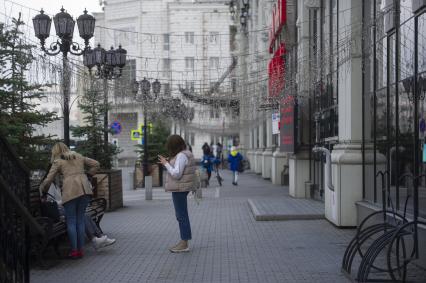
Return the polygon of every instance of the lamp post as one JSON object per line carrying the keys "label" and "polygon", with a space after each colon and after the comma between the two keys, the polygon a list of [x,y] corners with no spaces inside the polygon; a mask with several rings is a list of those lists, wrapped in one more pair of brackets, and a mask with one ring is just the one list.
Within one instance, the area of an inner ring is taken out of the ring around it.
{"label": "lamp post", "polygon": [[246,33],[247,31],[247,23],[249,15],[249,8],[250,6],[248,0],[242,0],[242,3],[243,5],[241,9],[240,18],[240,23],[242,27],[242,28]]}
{"label": "lamp post", "polygon": [[154,94],[154,98],[150,96],[151,84],[148,79],[144,78],[143,80],[139,82],[135,81],[134,83],[133,90],[136,96],[140,85],[142,95],[140,100],[143,102],[143,117],[144,121],[143,128],[143,144],[144,150],[143,148],[144,153],[143,160],[143,168],[144,180],[146,175],[148,176],[148,132],[147,109],[147,105],[149,101],[156,100],[161,90],[161,83],[156,79],[152,84],[152,89]]}
{"label": "lamp post", "polygon": [[71,16],[62,7],[60,13],[56,14],[53,18],[56,34],[60,38],[55,42],[53,42],[50,46],[46,48],[45,43],[46,39],[50,36],[50,31],[52,19],[41,10],[39,14],[33,18],[33,23],[35,35],[40,41],[41,48],[47,55],[54,56],[62,52],[63,58],[62,86],[63,94],[64,136],[64,141],[66,145],[70,146],[69,125],[70,73],[68,61],[67,57],[69,52],[70,53],[77,56],[83,55],[89,48],[89,40],[93,37],[95,26],[95,18],[87,13],[86,9],[83,14],[76,19],[80,37],[84,40],[84,47],[80,47],[79,43],[73,42],[73,37],[75,22]]}
{"label": "lamp post", "polygon": [[93,49],[88,48],[85,53],[83,59],[83,64],[89,69],[89,73],[92,74],[92,68],[96,66],[96,70],[94,74],[95,78],[103,79],[104,103],[104,150],[106,153],[109,151],[108,130],[109,126],[108,121],[108,80],[115,79],[122,76],[122,70],[126,63],[126,57],[127,51],[121,47],[121,44],[118,49],[115,49],[111,46],[110,50],[106,51],[99,43],[98,46],[92,50]]}

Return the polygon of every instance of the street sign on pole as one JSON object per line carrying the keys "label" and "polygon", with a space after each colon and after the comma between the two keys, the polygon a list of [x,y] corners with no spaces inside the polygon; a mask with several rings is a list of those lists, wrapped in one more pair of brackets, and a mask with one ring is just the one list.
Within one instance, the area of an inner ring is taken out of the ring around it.
{"label": "street sign on pole", "polygon": [[137,141],[141,140],[142,136],[142,132],[139,130],[131,130],[131,140],[136,141]]}
{"label": "street sign on pole", "polygon": [[272,134],[279,134],[280,132],[280,113],[272,113]]}

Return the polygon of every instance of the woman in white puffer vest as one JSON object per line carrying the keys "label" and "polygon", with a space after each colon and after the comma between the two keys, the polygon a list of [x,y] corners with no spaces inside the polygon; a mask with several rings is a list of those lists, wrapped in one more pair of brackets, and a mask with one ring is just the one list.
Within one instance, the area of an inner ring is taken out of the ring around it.
{"label": "woman in white puffer vest", "polygon": [[172,193],[172,197],[176,216],[179,226],[181,241],[169,250],[174,253],[185,252],[189,252],[189,247],[188,242],[192,237],[187,205],[187,197],[189,192],[196,190],[195,179],[196,163],[192,153],[187,149],[185,141],[178,135],[170,135],[167,140],[166,147],[169,153],[169,160],[159,154],[159,162],[166,167],[167,171],[165,186],[165,190]]}

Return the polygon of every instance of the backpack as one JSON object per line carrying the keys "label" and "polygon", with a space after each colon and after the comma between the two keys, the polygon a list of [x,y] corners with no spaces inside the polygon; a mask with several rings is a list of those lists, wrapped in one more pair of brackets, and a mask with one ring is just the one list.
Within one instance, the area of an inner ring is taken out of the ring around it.
{"label": "backpack", "polygon": [[245,168],[245,164],[243,160],[244,159],[240,159],[239,161],[238,168],[238,172],[242,173],[243,171],[244,173]]}

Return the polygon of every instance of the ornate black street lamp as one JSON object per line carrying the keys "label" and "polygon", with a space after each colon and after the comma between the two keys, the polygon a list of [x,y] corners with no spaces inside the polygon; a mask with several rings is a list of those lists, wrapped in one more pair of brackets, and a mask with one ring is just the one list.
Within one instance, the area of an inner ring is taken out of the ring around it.
{"label": "ornate black street lamp", "polygon": [[73,42],[73,38],[75,22],[71,16],[64,11],[66,10],[62,7],[60,13],[56,14],[53,18],[56,34],[60,38],[47,48],[45,47],[46,40],[50,35],[50,31],[52,19],[44,13],[43,8],[38,15],[33,18],[33,23],[35,35],[40,41],[41,45],[41,48],[47,55],[54,56],[62,52],[63,58],[63,68],[62,77],[63,99],[64,129],[64,142],[69,146],[70,142],[69,133],[69,106],[70,84],[70,74],[67,57],[68,53],[79,56],[84,54],[86,50],[90,50],[89,45],[89,40],[93,37],[95,26],[95,18],[87,13],[87,9],[77,20],[77,24],[80,36],[84,41],[84,47],[80,47],[79,43]]}
{"label": "ornate black street lamp", "polygon": [[94,76],[99,79],[103,79],[104,101],[104,144],[105,152],[109,151],[108,131],[109,127],[108,120],[108,84],[107,80],[111,80],[122,76],[122,70],[126,63],[126,57],[127,51],[121,47],[121,44],[118,49],[111,48],[111,49],[107,51],[99,45],[93,49],[87,48],[85,52],[84,51],[83,64],[89,69],[89,73],[92,74],[92,68],[96,66],[96,70]]}
{"label": "ornate black street lamp", "polygon": [[148,127],[147,114],[148,102],[152,100],[156,100],[161,90],[161,83],[156,79],[152,84],[152,88],[154,95],[154,99],[150,96],[151,84],[148,79],[144,78],[144,79],[138,83],[137,81],[134,82],[133,87],[134,94],[137,95],[139,85],[140,86],[142,95],[139,100],[143,102],[143,117],[144,121],[143,128],[143,144],[144,148],[143,165],[143,169],[144,179],[148,174]]}
{"label": "ornate black street lamp", "polygon": [[240,23],[244,31],[245,30],[247,29],[247,23],[249,15],[249,8],[250,6],[248,0],[242,0],[242,3],[243,5],[241,9],[240,18]]}
{"label": "ornate black street lamp", "polygon": [[118,49],[115,49],[111,46],[110,50],[106,51],[99,43],[98,46],[92,50],[90,48],[86,50],[83,61],[84,65],[88,68],[90,73],[92,73],[92,68],[96,66],[96,70],[94,74],[95,78],[106,79],[114,79],[119,77],[122,75],[122,71],[126,63],[127,51],[121,47],[121,44]]}
{"label": "ornate black street lamp", "polygon": [[231,15],[231,19],[233,20],[235,15],[235,5],[233,0],[231,0],[229,3],[229,11]]}

